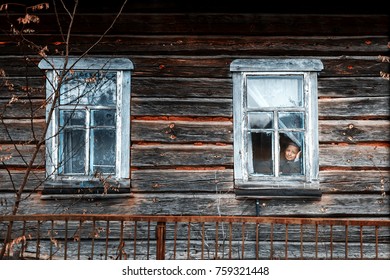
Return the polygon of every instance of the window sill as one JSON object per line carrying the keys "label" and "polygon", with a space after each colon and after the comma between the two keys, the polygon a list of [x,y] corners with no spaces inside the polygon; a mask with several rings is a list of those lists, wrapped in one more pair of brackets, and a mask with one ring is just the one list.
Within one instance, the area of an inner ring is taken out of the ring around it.
{"label": "window sill", "polygon": [[264,199],[268,200],[273,199],[284,199],[282,200],[291,199],[319,200],[321,200],[322,194],[321,190],[319,188],[318,183],[299,183],[279,184],[275,184],[275,182],[269,184],[261,183],[250,183],[246,183],[236,184],[234,189],[236,197],[236,199],[240,200],[245,199]]}
{"label": "window sill", "polygon": [[55,180],[48,181],[43,184],[43,188],[42,192],[41,199],[45,200],[50,199],[67,199],[71,198],[90,199],[114,198],[123,197],[130,197],[130,183],[129,179],[125,179],[118,181],[106,181],[106,184],[97,180]]}
{"label": "window sill", "polygon": [[132,197],[132,194],[128,193],[114,194],[107,194],[101,193],[103,194],[42,194],[40,198],[42,200],[60,200],[73,199],[92,200],[107,199],[128,198]]}

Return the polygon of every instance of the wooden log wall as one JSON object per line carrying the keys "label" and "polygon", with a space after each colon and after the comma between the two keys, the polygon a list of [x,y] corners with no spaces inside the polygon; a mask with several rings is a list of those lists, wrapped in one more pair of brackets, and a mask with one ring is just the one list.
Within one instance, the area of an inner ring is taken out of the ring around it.
{"label": "wooden log wall", "polygon": [[[318,76],[319,96],[320,185],[323,195],[320,201],[294,200],[290,201],[262,200],[260,213],[266,216],[284,216],[389,218],[389,147],[390,133],[389,110],[389,82],[379,76],[380,71],[388,71],[388,64],[378,61],[378,55],[389,54],[389,16],[385,14],[346,14],[329,13],[287,14],[225,11],[227,12],[177,9],[165,10],[157,4],[151,8],[129,4],[111,30],[91,51],[88,55],[130,58],[135,67],[132,77],[131,114],[131,199],[105,195],[87,200],[77,196],[62,200],[44,200],[41,195],[41,183],[44,179],[44,148],[39,154],[26,190],[29,195],[22,203],[20,213],[103,213],[189,215],[255,215],[255,201],[236,200],[233,189],[233,155],[232,82],[229,66],[234,59],[253,58],[320,58],[325,68]],[[8,213],[14,198],[14,190],[21,182],[26,164],[44,128],[44,74],[36,67],[41,58],[26,45],[27,39],[48,48],[48,55],[55,55],[64,51],[64,44],[57,25],[57,18],[53,11],[38,12],[41,21],[34,26],[35,33],[25,35],[25,41],[6,32],[21,14],[0,14],[0,29],[6,31],[0,34],[0,68],[4,69],[5,76],[1,77],[0,100],[2,119],[0,125],[0,158],[4,160],[0,168],[0,213]],[[116,12],[94,8],[90,11],[82,10],[75,18],[70,44],[72,55],[79,55],[97,41],[115,18]],[[64,29],[69,21],[64,12],[57,17]]]}

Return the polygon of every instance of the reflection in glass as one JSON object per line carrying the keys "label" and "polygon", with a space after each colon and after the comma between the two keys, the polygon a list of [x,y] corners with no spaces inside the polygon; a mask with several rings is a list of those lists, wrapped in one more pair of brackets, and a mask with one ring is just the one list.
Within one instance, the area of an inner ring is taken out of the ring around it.
{"label": "reflection in glass", "polygon": [[115,110],[92,110],[92,115],[91,126],[115,126]]}
{"label": "reflection in glass", "polygon": [[284,113],[279,113],[279,124],[278,124],[280,129],[295,129],[304,128],[304,113],[302,112],[282,112]]}
{"label": "reflection in glass", "polygon": [[98,172],[107,173],[115,173],[115,155],[116,137],[114,129],[105,129],[97,128],[91,130],[91,137],[92,151],[93,155],[92,156],[92,173]]}
{"label": "reflection in glass", "polygon": [[71,129],[65,128],[60,134],[60,143],[63,143],[60,148],[60,158],[61,166],[59,172],[61,174],[85,174],[85,129]]}
{"label": "reflection in glass", "polygon": [[269,112],[257,112],[255,113],[248,113],[249,123],[249,128],[252,129],[268,129],[273,127],[273,113]]}
{"label": "reflection in glass", "polygon": [[66,76],[60,90],[60,105],[78,104],[83,105],[100,105],[104,106],[113,105],[116,103],[116,72],[80,72],[76,71],[74,72],[69,72]]}
{"label": "reflection in glass", "polygon": [[86,116],[85,111],[77,110],[61,110],[60,113],[60,125],[61,127],[68,126],[85,126],[85,120]]}
{"label": "reflection in glass", "polygon": [[86,129],[85,131],[86,116],[85,111],[77,110],[61,110],[60,113],[60,136],[59,134],[61,146],[60,144],[59,155],[61,164],[59,172],[61,174],[85,174],[85,137]]}

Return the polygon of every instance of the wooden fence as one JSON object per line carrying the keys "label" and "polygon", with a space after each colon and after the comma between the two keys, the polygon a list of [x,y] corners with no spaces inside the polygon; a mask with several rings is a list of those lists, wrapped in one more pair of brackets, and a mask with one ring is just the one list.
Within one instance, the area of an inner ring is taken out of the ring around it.
{"label": "wooden fence", "polygon": [[[2,245],[3,259],[64,259],[69,260],[92,259],[189,259],[193,260],[214,259],[390,259],[390,220],[376,220],[324,218],[296,218],[237,216],[171,216],[119,215],[30,215],[0,216],[0,236],[3,241]],[[11,238],[5,243],[5,236],[11,225]]]}

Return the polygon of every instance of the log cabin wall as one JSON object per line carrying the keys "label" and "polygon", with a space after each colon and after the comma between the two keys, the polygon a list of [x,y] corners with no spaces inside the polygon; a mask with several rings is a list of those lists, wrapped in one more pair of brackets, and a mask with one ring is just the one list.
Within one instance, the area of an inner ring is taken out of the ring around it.
{"label": "log cabin wall", "polygon": [[[166,1],[162,4],[151,0],[149,5],[133,2],[127,5],[110,31],[100,40],[101,36],[113,21],[120,7],[82,7],[75,18],[70,44],[72,55],[79,55],[95,42],[101,40],[89,53],[90,56],[127,57],[134,63],[131,85],[131,186],[131,197],[120,198],[108,195],[91,199],[70,198],[62,200],[42,200],[40,183],[44,176],[44,151],[38,154],[36,165],[28,182],[26,192],[29,196],[22,203],[19,213],[108,213],[170,215],[255,215],[255,202],[236,200],[233,188],[233,157],[232,78],[229,67],[232,60],[246,58],[313,58],[322,60],[325,69],[318,76],[319,94],[320,186],[323,197],[318,201],[290,200],[286,201],[274,200],[261,201],[260,214],[266,216],[343,217],[389,218],[389,82],[379,76],[380,71],[388,71],[388,64],[379,62],[377,56],[389,54],[389,15],[363,10],[349,14],[347,10],[318,12],[297,7],[291,13],[272,10],[228,7],[219,8],[211,5],[209,9]],[[14,199],[14,188],[22,182],[24,170],[39,136],[43,133],[45,119],[43,83],[43,73],[36,67],[41,58],[17,36],[9,36],[10,25],[22,14],[1,13],[0,68],[4,69],[5,76],[1,77],[0,100],[2,108],[2,121],[0,125],[0,155],[3,162],[0,168],[0,213],[9,213]],[[34,26],[35,32],[25,35],[25,39],[48,47],[47,55],[55,55],[65,49],[54,12],[51,7],[48,11],[37,11],[41,21]],[[58,19],[64,27],[70,19],[61,10]],[[17,156],[16,149],[24,156]]]}

